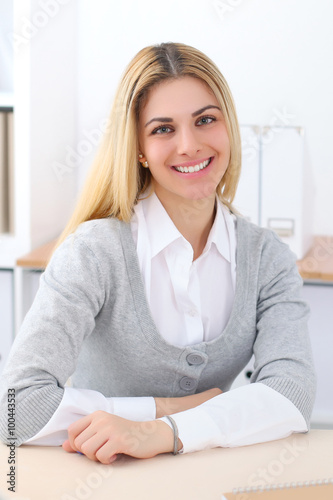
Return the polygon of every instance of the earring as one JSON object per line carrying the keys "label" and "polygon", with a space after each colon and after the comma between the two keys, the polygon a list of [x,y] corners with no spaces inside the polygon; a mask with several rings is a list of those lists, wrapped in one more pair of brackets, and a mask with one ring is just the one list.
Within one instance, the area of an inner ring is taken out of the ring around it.
{"label": "earring", "polygon": [[139,153],[139,160],[144,168],[149,168],[148,162],[147,161],[143,162],[140,160],[143,158],[143,154]]}

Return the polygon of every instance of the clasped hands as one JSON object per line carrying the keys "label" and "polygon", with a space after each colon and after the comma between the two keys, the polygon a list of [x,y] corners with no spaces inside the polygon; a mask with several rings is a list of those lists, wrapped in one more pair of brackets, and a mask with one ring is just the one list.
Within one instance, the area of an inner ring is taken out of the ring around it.
{"label": "clasped hands", "polygon": [[[78,452],[82,453],[92,460],[107,464],[114,462],[119,454],[124,454],[139,458],[150,458],[158,454],[173,451],[174,443],[173,431],[165,422],[158,420],[143,422],[132,421],[103,411],[97,411],[74,422],[68,429],[68,439],[61,445],[66,452]],[[215,388],[198,394],[176,398],[155,398],[156,408],[156,418],[159,418],[193,408],[220,394],[221,389]],[[178,449],[182,449],[182,441],[178,439]]]}

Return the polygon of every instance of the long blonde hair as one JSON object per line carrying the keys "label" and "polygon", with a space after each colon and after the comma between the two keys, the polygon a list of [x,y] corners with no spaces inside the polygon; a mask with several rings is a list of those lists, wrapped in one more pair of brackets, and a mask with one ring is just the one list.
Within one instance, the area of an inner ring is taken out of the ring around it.
{"label": "long blonde hair", "polygon": [[133,208],[140,194],[150,185],[151,177],[149,169],[143,168],[138,159],[138,120],[151,88],[163,80],[192,76],[206,82],[214,94],[220,105],[224,116],[230,143],[230,160],[227,170],[217,188],[217,193],[222,202],[231,209],[239,178],[241,165],[241,147],[239,127],[233,99],[227,83],[217,67],[206,55],[193,47],[178,43],[163,43],[159,45],[146,47],[139,52],[127,67],[118,87],[109,119],[107,129],[72,216],[58,241],[57,246],[83,222],[94,219],[112,217],[128,222],[132,216]]}

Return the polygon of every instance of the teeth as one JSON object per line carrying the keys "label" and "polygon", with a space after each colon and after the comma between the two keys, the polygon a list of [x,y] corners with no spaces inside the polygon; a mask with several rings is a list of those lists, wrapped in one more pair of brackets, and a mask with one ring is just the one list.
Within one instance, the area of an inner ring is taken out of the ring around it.
{"label": "teeth", "polygon": [[210,159],[194,166],[186,167],[178,166],[180,167],[175,167],[176,170],[183,173],[190,173],[197,172],[207,167],[210,162]]}

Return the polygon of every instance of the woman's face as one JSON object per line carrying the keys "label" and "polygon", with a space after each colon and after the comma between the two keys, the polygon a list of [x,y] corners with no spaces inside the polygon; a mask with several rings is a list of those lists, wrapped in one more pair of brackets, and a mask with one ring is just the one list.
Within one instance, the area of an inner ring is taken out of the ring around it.
{"label": "woman's face", "polygon": [[162,203],[166,200],[175,202],[186,199],[191,200],[199,200],[204,198],[215,197],[216,189],[228,166],[230,157],[230,144],[223,115],[218,102],[211,90],[204,82],[196,78],[187,76],[179,79],[165,81],[158,84],[151,89],[146,103],[140,114],[139,125],[139,139],[140,151],[143,155],[142,161],[147,161],[151,172],[155,191]]}

